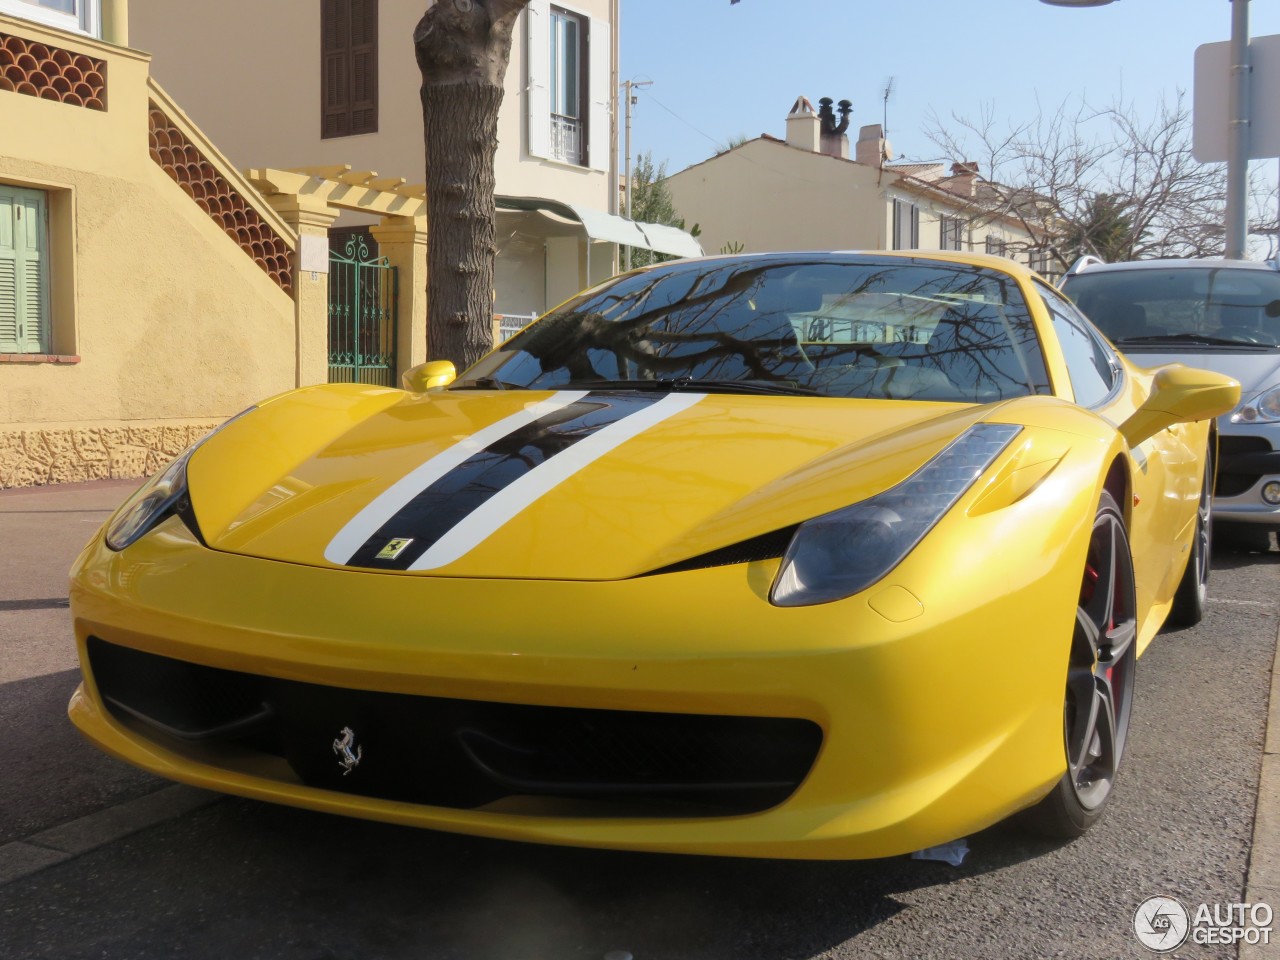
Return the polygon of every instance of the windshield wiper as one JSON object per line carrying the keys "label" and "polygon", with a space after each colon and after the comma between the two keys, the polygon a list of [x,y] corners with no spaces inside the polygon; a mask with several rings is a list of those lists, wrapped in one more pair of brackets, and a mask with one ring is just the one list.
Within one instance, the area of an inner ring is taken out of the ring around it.
{"label": "windshield wiper", "polygon": [[819,391],[786,381],[708,379],[680,377],[664,379],[575,381],[564,385],[561,389],[568,388],[610,390],[630,390],[654,392],[692,392],[758,394],[763,395],[790,395],[823,396]]}
{"label": "windshield wiper", "polygon": [[1112,341],[1117,345],[1147,343],[1187,343],[1214,346],[1220,345],[1236,347],[1274,349],[1278,344],[1218,337],[1195,333],[1152,335],[1118,338]]}

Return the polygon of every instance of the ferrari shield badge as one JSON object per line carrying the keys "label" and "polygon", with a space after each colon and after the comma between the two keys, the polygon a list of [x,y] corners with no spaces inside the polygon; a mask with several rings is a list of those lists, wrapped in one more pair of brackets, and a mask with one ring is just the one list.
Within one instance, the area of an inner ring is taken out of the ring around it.
{"label": "ferrari shield badge", "polygon": [[343,776],[349,775],[359,764],[362,758],[362,747],[355,743],[355,735],[351,727],[343,727],[339,737],[333,741],[332,748],[335,754],[339,756],[339,763],[343,768]]}
{"label": "ferrari shield badge", "polygon": [[395,538],[388,541],[384,547],[376,554],[376,559],[383,560],[393,560],[399,556],[409,544],[413,543],[413,538]]}

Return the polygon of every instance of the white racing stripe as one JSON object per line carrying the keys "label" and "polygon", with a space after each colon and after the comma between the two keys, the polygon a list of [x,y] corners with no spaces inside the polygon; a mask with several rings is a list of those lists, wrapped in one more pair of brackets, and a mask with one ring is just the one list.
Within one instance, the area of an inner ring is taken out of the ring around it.
{"label": "white racing stripe", "polygon": [[495,442],[525,426],[584,398],[588,391],[561,391],[520,411],[490,425],[463,439],[418,467],[391,486],[362,509],[342,528],[325,549],[324,558],[334,564],[346,564],[365,542],[407,504],[431,484]]}
{"label": "white racing stripe", "polygon": [[632,438],[676,414],[688,409],[704,398],[705,394],[670,394],[652,405],[628,416],[579,441],[505,487],[453,527],[407,569],[428,570],[442,567],[461,558],[542,496],[582,469]]}

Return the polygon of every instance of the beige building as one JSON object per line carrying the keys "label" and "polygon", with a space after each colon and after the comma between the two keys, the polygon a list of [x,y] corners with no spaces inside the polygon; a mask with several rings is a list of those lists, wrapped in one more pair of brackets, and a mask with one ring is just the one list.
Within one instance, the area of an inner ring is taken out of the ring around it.
{"label": "beige building", "polygon": [[891,165],[891,151],[879,124],[862,127],[852,148],[848,134],[850,105],[846,100],[836,107],[825,97],[817,111],[805,97],[798,98],[786,119],[786,139],[765,134],[676,173],[666,180],[675,207],[686,221],[700,223],[702,245],[709,251],[741,249],[745,251],[863,249],[973,250],[1010,256],[1040,267],[1043,261],[1036,239],[1016,217],[1002,214],[991,202],[975,163]]}
{"label": "beige building", "polygon": [[[418,82],[410,37],[421,9],[378,0],[230,1],[212,7],[138,0],[0,0],[0,129],[22,134],[0,137],[0,487],[150,474],[209,428],[263,397],[301,385],[337,380],[395,384],[403,370],[425,359],[425,216]],[[497,309],[526,316],[613,272],[618,241],[690,253],[698,248],[685,233],[630,223],[611,213],[616,0],[587,0],[566,8],[534,0],[522,22],[510,69],[498,160],[499,185],[505,191]],[[357,223],[361,233],[331,252],[330,227]],[[152,76],[156,69],[179,92],[174,96]]]}
{"label": "beige building", "polygon": [[[128,48],[123,0],[0,0],[0,130],[8,131],[0,140],[0,487],[111,477],[137,477],[153,471],[204,431],[254,401],[298,384],[299,297],[309,282],[295,271],[296,232],[252,187],[150,77],[148,56]],[[209,194],[196,202],[194,185],[208,182]]]}
{"label": "beige building", "polygon": [[[154,73],[233,161],[243,167],[333,170],[341,165],[416,184],[425,179],[419,72],[411,38],[427,4],[361,0],[226,0],[214,5],[194,5],[166,0],[131,0],[132,40],[154,56]],[[619,0],[533,0],[517,21],[500,116],[496,174],[499,208],[496,313],[529,317],[617,271],[619,241],[685,255],[701,252],[693,238],[669,228],[639,227],[617,216],[617,130],[613,107],[617,81]],[[336,222],[339,228],[362,222],[353,212]]]}

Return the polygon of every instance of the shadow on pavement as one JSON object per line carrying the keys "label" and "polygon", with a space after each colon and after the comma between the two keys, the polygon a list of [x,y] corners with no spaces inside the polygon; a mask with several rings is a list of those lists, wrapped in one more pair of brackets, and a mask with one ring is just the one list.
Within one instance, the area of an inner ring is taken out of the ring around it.
{"label": "shadow on pavement", "polygon": [[66,705],[80,678],[78,669],[0,684],[0,739],[3,757],[0,778],[0,844],[22,838],[46,828],[156,790],[167,782],[115,760],[88,744],[66,717]]}

